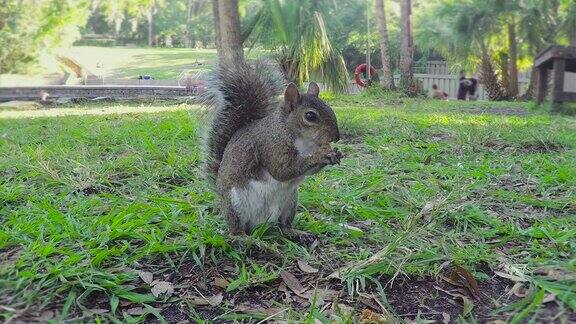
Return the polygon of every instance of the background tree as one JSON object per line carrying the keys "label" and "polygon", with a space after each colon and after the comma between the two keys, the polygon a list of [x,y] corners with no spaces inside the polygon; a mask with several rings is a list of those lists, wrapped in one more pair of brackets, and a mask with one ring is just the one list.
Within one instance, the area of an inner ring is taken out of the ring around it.
{"label": "background tree", "polygon": [[381,58],[382,62],[383,78],[382,82],[384,87],[390,89],[394,88],[394,77],[392,69],[390,56],[389,49],[389,40],[385,8],[384,4],[384,0],[376,0],[376,12],[375,12],[377,20],[378,26],[378,30],[380,38],[379,45],[380,43]]}
{"label": "background tree", "polygon": [[562,22],[560,26],[560,30],[566,35],[567,39],[567,43],[573,46],[576,46],[576,1],[572,0],[560,0],[561,2],[559,6],[560,18]]}
{"label": "background tree", "polygon": [[299,84],[314,77],[325,84],[334,91],[345,91],[348,84],[348,76],[343,58],[333,45],[324,19],[334,7],[334,2],[318,0],[296,0],[290,1],[266,0],[258,10],[247,23],[243,32],[244,39],[251,38],[251,43],[260,42],[266,47],[273,49],[277,60],[288,80]]}
{"label": "background tree", "polygon": [[74,41],[80,37],[79,27],[85,23],[89,12],[89,3],[83,1],[75,2],[63,0],[4,0],[0,6],[0,73],[23,73],[28,71],[37,61],[41,53],[52,52],[56,51],[62,47],[69,46]]}
{"label": "background tree", "polygon": [[412,25],[412,0],[401,0],[401,29],[400,64],[400,87],[406,91],[410,92],[414,84],[413,75],[413,48]]}
{"label": "background tree", "polygon": [[189,39],[187,47],[196,47],[198,43],[201,43],[204,48],[212,41],[214,26],[213,18],[210,6],[210,3],[204,0],[188,0],[187,9],[186,29]]}
{"label": "background tree", "polygon": [[217,32],[217,39],[219,59],[220,63],[232,66],[239,65],[244,61],[241,35],[240,22],[237,0],[219,0],[217,3],[217,8],[214,12],[217,17],[215,17],[215,21]]}
{"label": "background tree", "polygon": [[143,16],[145,16],[147,21],[148,31],[148,46],[153,46],[155,42],[154,27],[154,18],[160,7],[161,7],[165,4],[162,0],[138,0],[138,6]]}
{"label": "background tree", "polygon": [[461,66],[473,71],[479,69],[480,81],[483,84],[489,98],[493,100],[501,100],[506,98],[503,87],[496,74],[494,60],[497,53],[503,46],[500,38],[494,36],[503,30],[498,15],[494,14],[495,6],[489,1],[480,2],[469,0],[456,1],[442,0],[423,11],[418,29],[418,43],[422,46],[438,51],[451,62],[459,62]]}

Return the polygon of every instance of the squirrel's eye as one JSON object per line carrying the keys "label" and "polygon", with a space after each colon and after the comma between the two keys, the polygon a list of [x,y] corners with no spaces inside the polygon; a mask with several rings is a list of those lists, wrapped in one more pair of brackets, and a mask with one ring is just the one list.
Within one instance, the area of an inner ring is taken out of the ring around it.
{"label": "squirrel's eye", "polygon": [[305,119],[310,122],[317,122],[318,120],[318,116],[315,112],[311,111],[309,111],[305,113]]}

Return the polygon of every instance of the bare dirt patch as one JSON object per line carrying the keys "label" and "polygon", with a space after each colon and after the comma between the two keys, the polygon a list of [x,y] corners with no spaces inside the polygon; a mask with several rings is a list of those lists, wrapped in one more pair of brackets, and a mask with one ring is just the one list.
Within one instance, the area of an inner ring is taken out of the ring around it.
{"label": "bare dirt patch", "polygon": [[552,153],[561,151],[565,148],[561,144],[547,141],[532,141],[528,142],[521,143],[521,150],[526,153]]}

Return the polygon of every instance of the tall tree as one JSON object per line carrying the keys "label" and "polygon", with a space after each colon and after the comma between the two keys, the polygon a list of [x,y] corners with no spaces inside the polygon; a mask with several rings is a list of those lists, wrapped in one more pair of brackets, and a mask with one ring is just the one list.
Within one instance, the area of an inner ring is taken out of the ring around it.
{"label": "tall tree", "polygon": [[0,73],[25,73],[36,64],[41,53],[48,53],[56,51],[62,47],[71,45],[79,36],[79,27],[84,25],[90,13],[89,2],[83,1],[51,0],[37,0],[33,1],[13,0],[2,0],[0,4]]}
{"label": "tall tree", "polygon": [[219,44],[218,48],[219,52],[219,63],[233,66],[242,64],[244,60],[239,16],[238,5],[238,0],[219,0],[217,10],[218,18],[214,20],[218,23]]}
{"label": "tall tree", "polygon": [[159,8],[163,4],[163,0],[139,0],[139,6],[143,16],[147,17],[146,18],[148,29],[148,36],[147,34],[148,42],[148,46],[154,46],[154,18]]}
{"label": "tall tree", "polygon": [[509,82],[507,91],[509,96],[513,98],[517,97],[519,92],[518,83],[518,51],[517,47],[516,26],[515,17],[511,17],[507,25],[508,33],[508,41],[509,59],[508,61],[509,65],[508,72],[509,78]]}
{"label": "tall tree", "polygon": [[561,28],[566,34],[568,41],[571,46],[576,46],[576,1],[572,0],[560,0],[562,9],[562,11],[566,13],[562,16],[563,20]]}
{"label": "tall tree", "polygon": [[212,0],[212,10],[214,22],[215,36],[215,42],[216,48],[218,52],[221,52],[220,45],[220,31],[219,4],[219,0]]}
{"label": "tall tree", "polygon": [[400,61],[400,87],[407,91],[411,91],[414,84],[412,66],[413,68],[413,48],[412,25],[412,0],[401,0],[401,38]]}
{"label": "tall tree", "polygon": [[383,80],[382,80],[384,87],[389,88],[389,89],[394,88],[394,79],[393,72],[391,66],[391,62],[389,48],[389,39],[387,26],[385,9],[384,0],[376,0],[376,16],[378,25],[378,29],[380,38],[379,45],[380,43],[382,65],[383,75]]}
{"label": "tall tree", "polygon": [[148,8],[147,9],[146,16],[148,24],[148,46],[153,46],[154,42],[153,35],[153,21],[156,8],[153,4]]}

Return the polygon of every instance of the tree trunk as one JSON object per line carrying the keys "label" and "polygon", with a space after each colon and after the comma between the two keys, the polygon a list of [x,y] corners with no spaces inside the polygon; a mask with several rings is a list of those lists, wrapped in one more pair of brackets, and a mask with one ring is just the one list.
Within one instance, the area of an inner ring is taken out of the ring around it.
{"label": "tree trunk", "polygon": [[220,0],[218,3],[218,9],[220,33],[219,63],[223,64],[233,66],[242,64],[244,62],[241,38],[240,24],[238,8],[238,0]]}
{"label": "tree trunk", "polygon": [[394,79],[393,72],[391,66],[391,62],[389,50],[389,39],[387,27],[385,9],[384,4],[384,0],[376,0],[376,16],[378,25],[378,29],[380,37],[380,45],[382,65],[383,75],[383,83],[384,87],[390,89],[394,88]]}
{"label": "tree trunk", "polygon": [[192,38],[190,34],[192,18],[192,14],[193,10],[194,0],[188,0],[187,7],[186,28],[184,35],[184,41],[185,45],[183,45],[187,48],[191,48],[193,43],[192,42]]}
{"label": "tree trunk", "polygon": [[509,73],[510,61],[509,57],[507,53],[501,53],[499,56],[498,69],[499,67],[501,78],[501,83],[504,90],[505,90],[507,94],[510,88],[510,75]]}
{"label": "tree trunk", "polygon": [[536,82],[538,77],[538,70],[534,67],[532,67],[531,72],[530,79],[528,87],[525,92],[519,99],[524,100],[530,100],[534,99],[535,95]]}
{"label": "tree trunk", "polygon": [[219,15],[218,0],[212,0],[213,17],[214,21],[215,31],[215,44],[218,52],[220,52],[221,51],[220,46],[220,22]]}
{"label": "tree trunk", "polygon": [[410,93],[414,85],[412,68],[413,62],[413,50],[412,27],[412,17],[411,13],[412,9],[412,0],[401,0],[401,33],[400,64],[400,87]]}
{"label": "tree trunk", "polygon": [[509,54],[509,86],[507,90],[509,96],[513,98],[517,97],[519,92],[518,85],[518,78],[517,55],[517,47],[516,30],[516,26],[515,19],[511,18],[510,22],[508,24],[508,32]]}
{"label": "tree trunk", "polygon": [[194,0],[188,0],[187,7],[187,24],[189,23],[192,17],[192,14],[193,10]]}
{"label": "tree trunk", "polygon": [[148,46],[153,46],[153,23],[154,11],[153,13],[154,8],[152,6],[147,13],[148,27]]}

